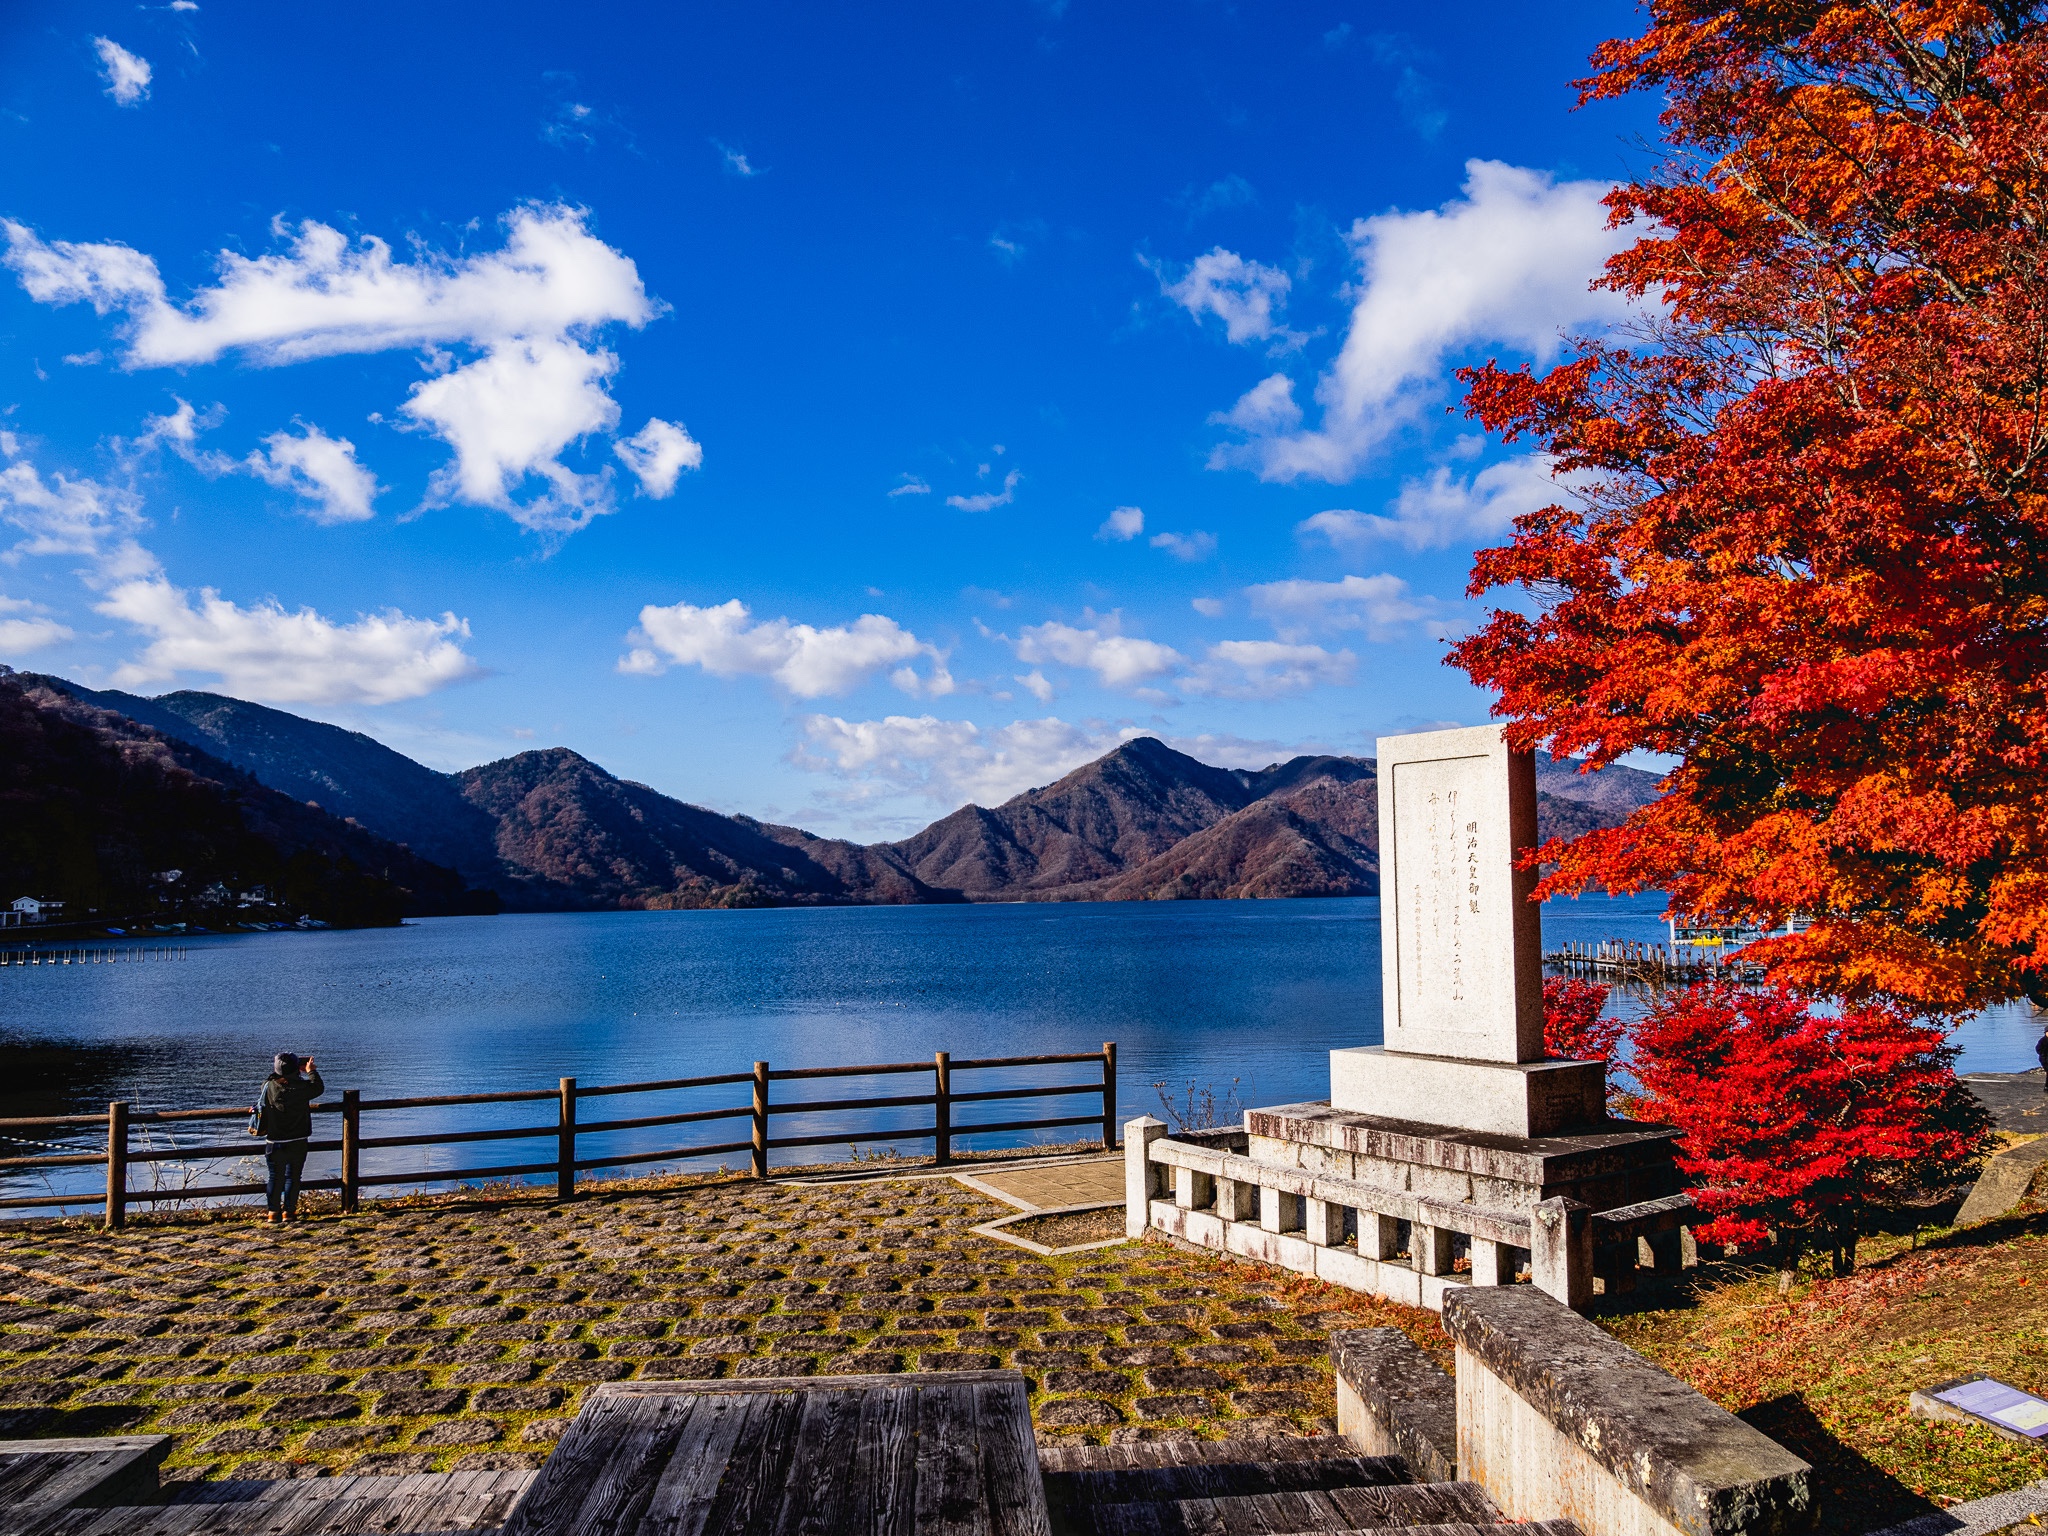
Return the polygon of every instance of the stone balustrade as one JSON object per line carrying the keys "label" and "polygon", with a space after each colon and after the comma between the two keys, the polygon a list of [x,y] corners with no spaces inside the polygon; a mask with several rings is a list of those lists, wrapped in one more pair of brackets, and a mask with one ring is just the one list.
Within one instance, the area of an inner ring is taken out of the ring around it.
{"label": "stone balustrade", "polygon": [[[1555,1197],[1521,1210],[1494,1208],[1396,1189],[1245,1156],[1246,1132],[1230,1129],[1168,1136],[1165,1124],[1146,1116],[1125,1125],[1127,1232],[1134,1238],[1155,1230],[1203,1247],[1273,1264],[1344,1287],[1439,1311],[1452,1287],[1513,1285],[1525,1267],[1533,1286],[1571,1307],[1582,1307],[1593,1297],[1595,1272],[1607,1273],[1612,1287],[1646,1255],[1654,1269],[1677,1266],[1677,1237],[1691,1202],[1683,1195],[1601,1213],[1569,1198]],[[1464,1273],[1454,1271],[1459,1248],[1468,1260]]]}

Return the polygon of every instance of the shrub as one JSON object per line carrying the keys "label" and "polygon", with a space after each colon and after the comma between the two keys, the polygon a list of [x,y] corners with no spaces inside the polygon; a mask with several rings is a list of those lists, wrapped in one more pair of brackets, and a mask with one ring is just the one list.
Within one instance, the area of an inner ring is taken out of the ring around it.
{"label": "shrub", "polygon": [[1989,1138],[1989,1117],[1954,1072],[1955,1051],[1942,1031],[1888,1005],[1861,1006],[1835,1015],[1816,1012],[1804,998],[1780,986],[1753,992],[1721,984],[1704,984],[1662,997],[1634,1028],[1631,1070],[1643,1090],[1636,1113],[1683,1130],[1678,1162],[1695,1183],[1694,1197],[1711,1221],[1694,1229],[1699,1237],[1749,1250],[1775,1245],[1788,1275],[1807,1251],[1830,1251],[1838,1275],[1854,1267],[1856,1243],[1877,1214],[1956,1182],[1979,1162]]}

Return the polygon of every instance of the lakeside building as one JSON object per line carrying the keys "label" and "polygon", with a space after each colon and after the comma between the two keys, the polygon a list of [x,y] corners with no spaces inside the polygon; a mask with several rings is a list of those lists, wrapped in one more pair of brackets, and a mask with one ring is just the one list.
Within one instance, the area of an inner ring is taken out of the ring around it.
{"label": "lakeside building", "polygon": [[0,926],[9,927],[39,924],[56,920],[63,910],[65,903],[31,896],[18,897],[8,908],[0,911]]}

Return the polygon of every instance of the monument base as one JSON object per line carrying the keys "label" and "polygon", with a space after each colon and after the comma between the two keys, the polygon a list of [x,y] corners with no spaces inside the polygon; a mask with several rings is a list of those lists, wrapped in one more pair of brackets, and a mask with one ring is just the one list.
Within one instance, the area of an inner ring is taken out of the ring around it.
{"label": "monument base", "polygon": [[1684,1184],[1674,1160],[1675,1128],[1638,1122],[1604,1120],[1575,1134],[1534,1138],[1482,1132],[1345,1111],[1323,1101],[1249,1110],[1245,1120],[1248,1157],[1305,1171],[1330,1174],[1422,1196],[1508,1210],[1525,1210],[1560,1195],[1601,1211],[1678,1194]]}
{"label": "monument base", "polygon": [[1357,1047],[1331,1051],[1331,1106],[1339,1111],[1409,1121],[1430,1118],[1465,1129],[1506,1136],[1543,1137],[1599,1125],[1605,1120],[1605,1063],[1568,1061],[1505,1063],[1393,1052],[1383,1047]]}

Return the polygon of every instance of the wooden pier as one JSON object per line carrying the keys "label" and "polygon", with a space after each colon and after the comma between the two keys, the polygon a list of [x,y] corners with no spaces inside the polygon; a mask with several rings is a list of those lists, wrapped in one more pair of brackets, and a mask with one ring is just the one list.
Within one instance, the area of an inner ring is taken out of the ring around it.
{"label": "wooden pier", "polygon": [[0,950],[0,967],[115,964],[154,961],[184,961],[190,953],[185,945],[124,945],[106,947],[30,948]]}
{"label": "wooden pier", "polygon": [[1713,948],[1615,940],[1596,943],[1568,943],[1544,955],[1545,967],[1562,973],[1610,981],[1658,986],[1708,981],[1746,982],[1755,978],[1760,968],[1743,960],[1740,948],[1731,952]]}

